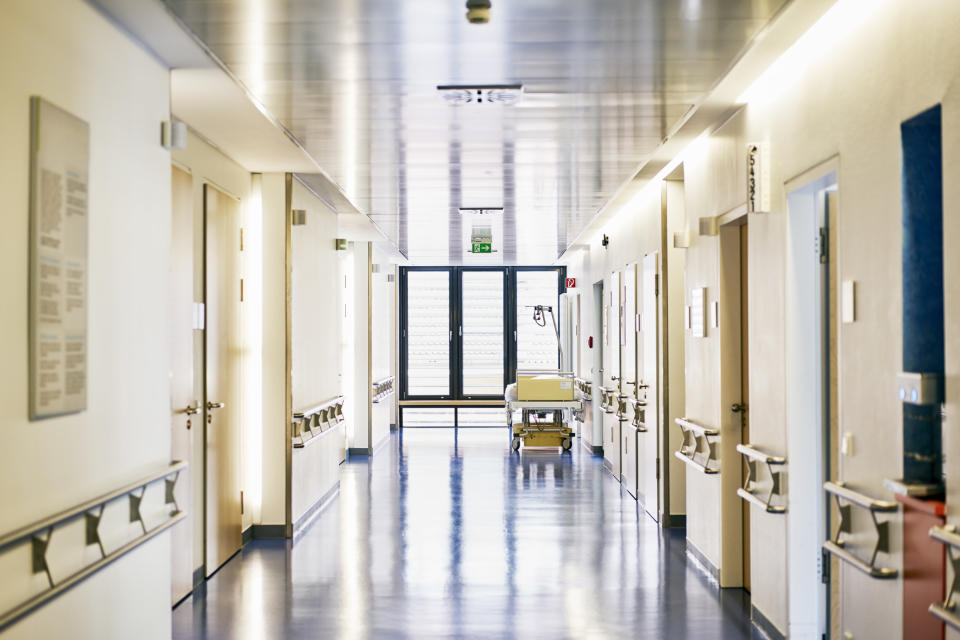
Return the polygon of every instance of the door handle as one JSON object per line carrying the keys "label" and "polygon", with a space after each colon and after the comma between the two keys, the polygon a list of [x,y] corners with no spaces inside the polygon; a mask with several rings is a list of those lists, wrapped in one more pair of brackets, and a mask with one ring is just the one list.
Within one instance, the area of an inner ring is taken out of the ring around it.
{"label": "door handle", "polygon": [[207,409],[209,410],[213,410],[217,409],[224,408],[225,404],[222,402],[210,402],[208,401],[206,405]]}
{"label": "door handle", "polygon": [[182,413],[188,416],[185,427],[188,431],[192,427],[190,416],[194,415],[200,412],[202,406],[198,403],[197,405],[189,405],[177,413]]}
{"label": "door handle", "polygon": [[731,411],[735,413],[745,413],[747,410],[747,405],[740,403],[734,403],[731,407]]}

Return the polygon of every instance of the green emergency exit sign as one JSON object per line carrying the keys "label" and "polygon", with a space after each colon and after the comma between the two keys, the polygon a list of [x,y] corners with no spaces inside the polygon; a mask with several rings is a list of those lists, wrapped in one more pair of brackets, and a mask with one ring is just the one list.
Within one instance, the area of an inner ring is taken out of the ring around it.
{"label": "green emergency exit sign", "polygon": [[471,253],[486,253],[488,254],[492,252],[492,243],[488,242],[472,242],[472,246]]}

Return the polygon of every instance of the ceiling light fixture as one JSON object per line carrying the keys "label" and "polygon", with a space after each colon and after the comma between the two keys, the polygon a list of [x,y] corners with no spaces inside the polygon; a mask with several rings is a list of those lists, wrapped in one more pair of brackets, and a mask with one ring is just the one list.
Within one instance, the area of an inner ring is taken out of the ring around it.
{"label": "ceiling light fixture", "polygon": [[445,100],[450,104],[456,106],[471,103],[486,103],[506,105],[513,105],[519,100],[523,92],[523,84],[493,84],[489,85],[438,85],[437,90],[441,92]]}

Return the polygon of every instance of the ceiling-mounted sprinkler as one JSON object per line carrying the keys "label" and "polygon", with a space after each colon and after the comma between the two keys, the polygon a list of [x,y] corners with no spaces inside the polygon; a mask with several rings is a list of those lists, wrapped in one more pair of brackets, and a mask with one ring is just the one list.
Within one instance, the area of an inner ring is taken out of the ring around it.
{"label": "ceiling-mounted sprinkler", "polygon": [[467,11],[466,16],[468,21],[472,24],[485,24],[489,22],[491,5],[490,0],[467,0],[466,5]]}

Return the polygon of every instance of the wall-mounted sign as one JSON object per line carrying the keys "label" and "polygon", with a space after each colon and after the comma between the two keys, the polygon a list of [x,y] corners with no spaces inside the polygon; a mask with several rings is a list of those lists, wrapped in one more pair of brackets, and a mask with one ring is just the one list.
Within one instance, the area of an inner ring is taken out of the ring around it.
{"label": "wall-mounted sign", "polygon": [[30,191],[29,358],[30,379],[29,392],[29,413],[32,420],[86,410],[87,368],[88,199],[89,127],[86,122],[38,97],[31,97]]}
{"label": "wall-mounted sign", "polygon": [[488,242],[471,242],[471,253],[492,253],[492,243]]}
{"label": "wall-mounted sign", "polygon": [[690,319],[689,324],[694,337],[706,337],[705,324],[705,288],[691,289]]}
{"label": "wall-mounted sign", "polygon": [[565,279],[565,284],[566,288],[570,289],[576,287],[576,278],[569,278],[569,277]]}
{"label": "wall-mounted sign", "polygon": [[471,253],[478,254],[487,254],[492,253],[492,227],[489,225],[473,225],[471,232]]}
{"label": "wall-mounted sign", "polygon": [[770,162],[769,143],[764,142],[760,143],[748,143],[747,148],[747,213],[770,212],[770,180],[769,176]]}

